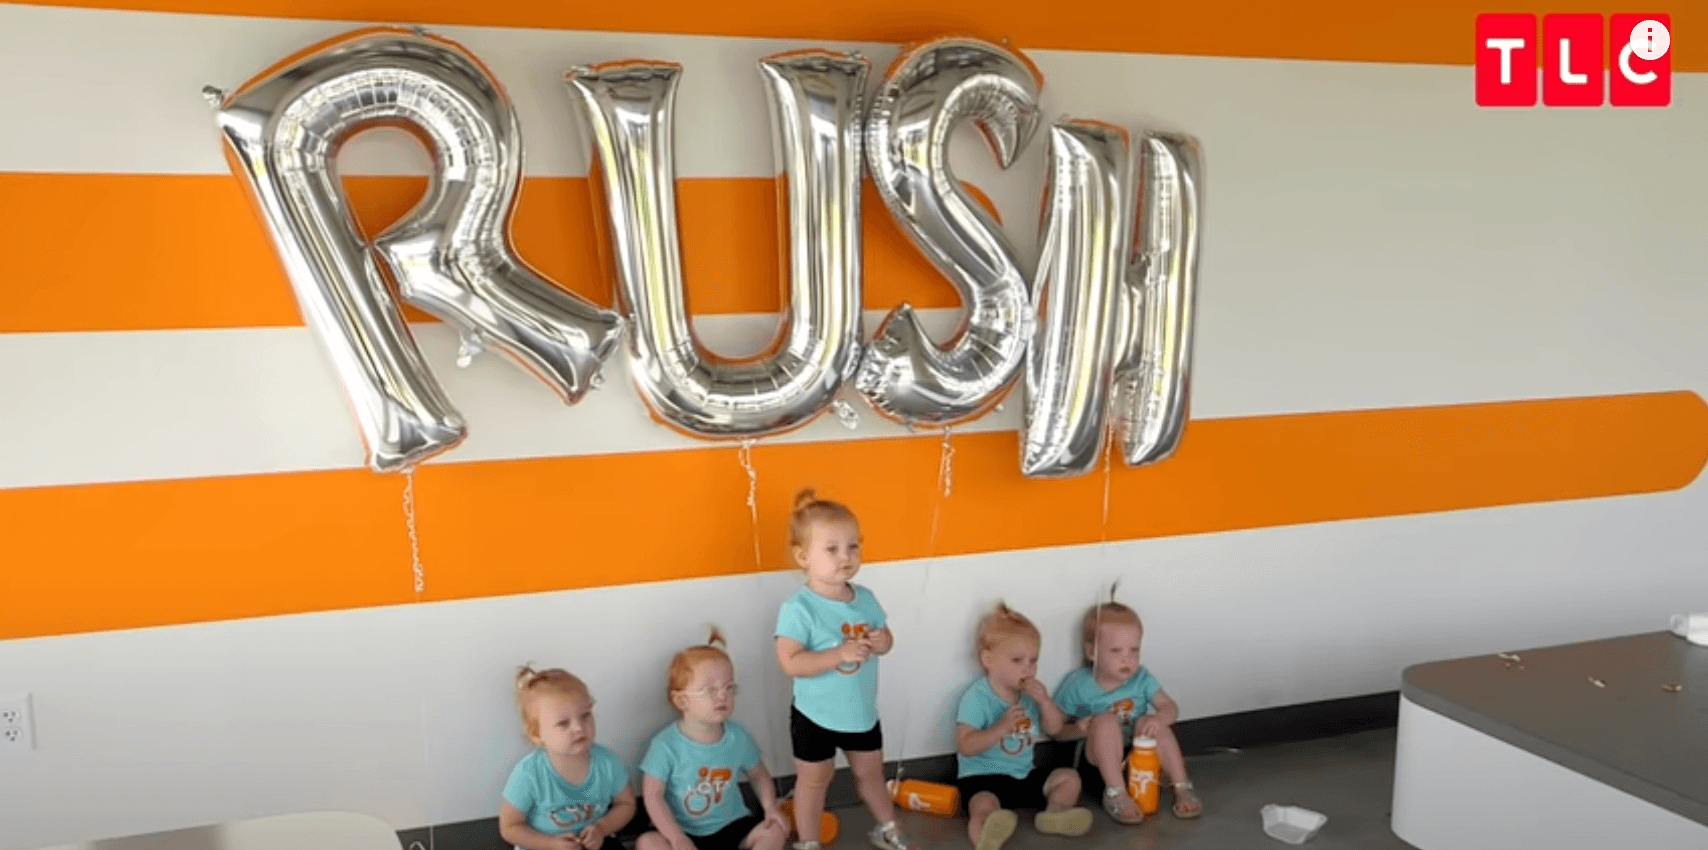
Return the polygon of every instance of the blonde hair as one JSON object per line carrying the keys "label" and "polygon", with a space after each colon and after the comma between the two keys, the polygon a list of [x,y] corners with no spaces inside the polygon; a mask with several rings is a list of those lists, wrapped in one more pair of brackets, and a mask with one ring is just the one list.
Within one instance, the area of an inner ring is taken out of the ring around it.
{"label": "blonde hair", "polygon": [[1128,605],[1116,601],[1115,596],[1119,581],[1111,584],[1109,600],[1095,605],[1087,611],[1082,620],[1082,650],[1083,666],[1094,666],[1099,629],[1103,625],[1133,625],[1143,631],[1143,624],[1137,612]]}
{"label": "blonde hair", "polygon": [[537,670],[530,665],[523,665],[518,671],[515,680],[516,698],[524,729],[528,737],[532,738],[538,735],[538,720],[533,709],[538,697],[549,694],[583,697],[591,704],[592,698],[584,680],[560,668]]}
{"label": "blonde hair", "polygon": [[809,541],[811,525],[820,521],[848,522],[858,528],[858,522],[852,511],[842,503],[818,498],[814,490],[807,488],[798,492],[794,501],[794,507],[789,517],[788,529],[790,547],[805,547]]}
{"label": "blonde hair", "polygon": [[978,630],[977,643],[979,652],[993,651],[1004,642],[1013,638],[1022,638],[1030,640],[1035,647],[1041,642],[1041,635],[1036,626],[1025,616],[1007,606],[1004,601],[998,601],[993,611],[982,620]]}
{"label": "blonde hair", "polygon": [[707,641],[703,644],[688,647],[675,654],[670,663],[667,682],[667,700],[674,706],[673,695],[685,689],[692,680],[695,669],[703,662],[720,659],[730,663],[733,671],[733,662],[725,650],[720,645],[727,646],[725,639],[716,626],[710,626]]}

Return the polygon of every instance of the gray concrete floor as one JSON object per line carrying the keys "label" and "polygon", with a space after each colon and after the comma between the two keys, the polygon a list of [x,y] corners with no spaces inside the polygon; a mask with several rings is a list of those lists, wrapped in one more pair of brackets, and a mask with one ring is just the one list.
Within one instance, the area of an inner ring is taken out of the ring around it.
{"label": "gray concrete floor", "polygon": [[[1075,846],[1088,850],[1277,850],[1293,846],[1269,837],[1262,829],[1261,807],[1269,803],[1300,806],[1328,816],[1323,829],[1302,847],[1329,850],[1411,850],[1411,846],[1395,836],[1389,826],[1392,789],[1395,730],[1385,729],[1339,737],[1189,758],[1188,769],[1206,811],[1198,820],[1178,820],[1170,814],[1171,795],[1164,791],[1161,811],[1136,827],[1117,825],[1099,808],[1094,808],[1094,828],[1086,836],[1071,839],[1039,835],[1031,826],[1031,814],[1022,812],[1021,825],[1003,850],[1044,850]],[[904,829],[925,850],[963,850],[970,847],[964,821],[904,812],[901,816]],[[847,850],[866,847],[864,837],[873,821],[863,807],[836,810],[843,827],[835,846]]]}

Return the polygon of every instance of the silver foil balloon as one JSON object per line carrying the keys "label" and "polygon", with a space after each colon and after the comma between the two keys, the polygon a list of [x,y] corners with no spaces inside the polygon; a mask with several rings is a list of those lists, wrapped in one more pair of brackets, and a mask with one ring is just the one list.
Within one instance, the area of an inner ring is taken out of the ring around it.
{"label": "silver foil balloon", "polygon": [[1040,478],[1082,475],[1096,465],[1110,425],[1118,432],[1125,462],[1132,467],[1165,459],[1178,445],[1186,420],[1202,190],[1200,147],[1194,138],[1146,132],[1135,146],[1127,130],[1096,121],[1065,121],[1053,125],[1037,295],[1042,324],[1028,358],[1025,385],[1027,405],[1021,443],[1023,475]]}
{"label": "silver foil balloon", "polygon": [[617,292],[630,319],[629,355],[638,390],[660,421],[693,436],[747,438],[784,432],[806,424],[831,406],[838,387],[859,363],[861,294],[860,119],[869,62],[857,56],[812,50],[773,55],[758,63],[769,97],[775,145],[787,198],[787,299],[779,334],[765,354],[743,361],[722,360],[704,349],[691,330],[684,288],[675,191],[674,104],[682,66],[673,63],[631,61],[573,70],[565,80],[586,121],[604,194],[601,214],[608,227]]}
{"label": "silver foil balloon", "polygon": [[[522,150],[519,125],[510,101],[479,61],[449,41],[400,29],[372,27],[322,42],[245,84],[221,103],[216,118],[285,266],[305,319],[329,352],[358,416],[371,467],[378,471],[406,470],[458,444],[466,434],[464,423],[433,378],[381,274],[375,254],[390,268],[402,298],[457,327],[469,352],[491,344],[554,388],[567,404],[577,402],[594,382],[602,362],[617,347],[621,318],[547,282],[518,258],[509,241],[509,225],[521,178]],[[372,253],[358,231],[335,164],[340,145],[364,129],[400,124],[421,138],[435,159],[427,195],[406,217],[376,238]]]}
{"label": "silver foil balloon", "polygon": [[1189,416],[1189,392],[1203,194],[1201,145],[1193,137],[1152,132],[1144,134],[1140,160],[1140,217],[1142,238],[1138,260],[1126,277],[1129,308],[1123,311],[1125,358],[1116,368],[1113,404],[1125,462],[1134,467],[1166,459],[1177,448]]}
{"label": "silver foil balloon", "polygon": [[1037,478],[1070,477],[1088,472],[1097,462],[1105,441],[1108,400],[1115,364],[1121,360],[1122,310],[1132,306],[1124,292],[1124,277],[1132,256],[1137,183],[1129,133],[1119,127],[1091,121],[1065,121],[1052,125],[1036,295],[1042,321],[1026,361],[1021,452],[1022,474]]}
{"label": "silver foil balloon", "polygon": [[1042,77],[1030,63],[1001,47],[974,39],[944,37],[904,51],[892,67],[868,114],[866,146],[873,180],[898,226],[959,291],[967,315],[963,324],[943,347],[931,340],[906,302],[888,315],[868,347],[855,380],[856,388],[884,415],[903,422],[948,425],[981,416],[997,402],[1019,374],[1035,325],[1028,290],[1028,275],[996,221],[962,189],[949,164],[948,137],[964,118],[976,122],[1002,167],[1009,168],[1036,130]]}

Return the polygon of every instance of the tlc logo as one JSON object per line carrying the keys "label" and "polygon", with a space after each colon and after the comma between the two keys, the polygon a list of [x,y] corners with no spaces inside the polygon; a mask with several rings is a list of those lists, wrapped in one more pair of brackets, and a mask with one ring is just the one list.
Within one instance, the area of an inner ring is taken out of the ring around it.
{"label": "tlc logo", "polygon": [[[1603,19],[1600,14],[1547,14],[1542,21],[1541,102],[1547,106],[1602,106],[1606,79],[1607,98],[1614,107],[1669,105],[1671,92],[1670,15],[1663,14],[1615,14],[1610,17],[1609,50],[1604,50]],[[1480,14],[1476,22],[1476,101],[1479,106],[1531,107],[1537,104],[1537,16],[1533,14]]]}

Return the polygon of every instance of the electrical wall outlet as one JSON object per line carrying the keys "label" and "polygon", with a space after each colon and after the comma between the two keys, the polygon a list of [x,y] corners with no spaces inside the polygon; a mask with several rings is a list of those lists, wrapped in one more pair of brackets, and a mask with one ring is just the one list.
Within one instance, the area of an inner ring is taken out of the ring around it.
{"label": "electrical wall outlet", "polygon": [[34,743],[30,697],[29,693],[20,695],[0,696],[0,756],[34,750]]}

